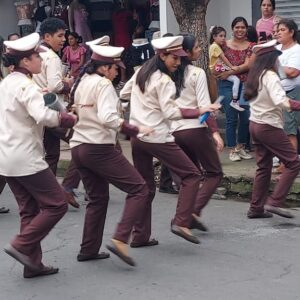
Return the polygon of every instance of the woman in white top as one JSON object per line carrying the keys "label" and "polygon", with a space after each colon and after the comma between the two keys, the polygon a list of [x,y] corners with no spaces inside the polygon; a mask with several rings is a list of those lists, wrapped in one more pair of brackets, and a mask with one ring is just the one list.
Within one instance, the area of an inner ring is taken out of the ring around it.
{"label": "woman in white top", "polygon": [[152,40],[152,44],[156,52],[155,56],[146,62],[125,85],[120,94],[120,98],[131,100],[131,107],[130,122],[138,126],[142,125],[151,127],[156,131],[150,136],[143,136],[132,139],[132,152],[134,164],[147,183],[149,190],[149,205],[146,213],[143,217],[143,222],[136,224],[133,234],[132,246],[137,247],[158,245],[158,241],[150,239],[151,233],[151,203],[155,196],[156,189],[154,180],[153,157],[157,158],[164,163],[167,167],[181,178],[182,182],[179,194],[175,217],[172,221],[171,230],[174,234],[178,235],[193,243],[199,243],[199,241],[191,232],[188,227],[190,226],[195,199],[199,188],[200,178],[200,172],[178,145],[174,142],[174,138],[170,132],[170,121],[184,118],[197,119],[200,114],[218,109],[220,105],[208,103],[206,107],[185,108],[178,106],[175,100],[176,89],[175,84],[170,76],[176,71],[180,64],[182,56],[186,56],[186,54],[182,49],[183,36],[173,36]]}
{"label": "woman in white top", "polygon": [[[216,147],[214,143],[215,141],[219,151],[223,150],[223,141],[219,134],[217,125],[214,118],[210,117],[206,123],[200,124],[198,119],[184,119],[171,122],[171,128],[176,142],[184,151],[193,162],[199,169],[203,168],[205,179],[202,186],[197,195],[193,213],[193,219],[190,228],[197,228],[206,232],[207,229],[200,220],[200,215],[202,210],[208,202],[221,181],[223,173]],[[188,34],[184,35],[183,48],[187,53],[187,57],[182,58],[181,65],[177,73],[178,80],[179,96],[176,100],[176,104],[181,107],[188,108],[199,108],[209,106],[211,103],[207,83],[206,75],[203,69],[192,65],[192,61],[198,60],[201,53],[199,43],[193,35]],[[213,134],[211,134],[206,124],[208,123]]]}
{"label": "woman in white top", "polygon": [[0,85],[1,100],[0,105],[0,175],[4,176],[18,203],[20,212],[21,224],[20,232],[4,250],[10,255],[25,266],[23,276],[27,278],[58,273],[58,268],[44,266],[42,262],[42,252],[40,242],[63,216],[67,210],[67,203],[62,189],[48,165],[44,159],[43,136],[44,126],[53,127],[73,127],[76,118],[64,112],[60,113],[45,107],[42,91],[32,80],[32,75],[41,72],[41,59],[38,52],[42,50],[38,49],[39,36],[36,32],[30,35],[15,41],[4,41],[7,50],[3,57],[6,64],[14,66],[14,71],[5,78]]}
{"label": "woman in white top", "polygon": [[72,158],[80,174],[88,196],[88,202],[86,210],[82,241],[80,252],[77,257],[77,261],[83,261],[108,258],[109,254],[104,252],[100,253],[109,197],[109,183],[110,183],[127,193],[126,202],[122,218],[118,225],[111,244],[106,247],[129,265],[134,266],[135,262],[128,254],[127,245],[133,226],[143,214],[147,203],[148,190],[145,182],[138,172],[128,161],[116,146],[116,140],[117,130],[134,137],[139,133],[147,135],[153,130],[142,126],[132,126],[122,119],[118,112],[119,100],[111,81],[118,75],[118,67],[125,68],[120,59],[121,54],[124,48],[108,46],[90,45],[93,52],[90,62],[85,67],[82,73],[77,80],[71,94],[71,99],[74,103],[75,109],[79,119],[78,123],[74,126],[74,132],[70,142],[72,153]]}
{"label": "woman in white top", "polygon": [[[292,100],[288,97],[282,87],[278,73],[278,56],[282,53],[274,47],[276,41],[274,40],[268,43],[259,45],[254,47],[256,58],[250,71],[245,90],[244,97],[249,101],[251,113],[250,118],[250,131],[255,149],[257,168],[250,207],[248,214],[248,218],[267,218],[272,216],[271,212],[287,218],[292,218],[293,216],[290,212],[281,208],[288,192],[293,182],[300,170],[300,161],[297,153],[292,145],[283,129],[284,122],[283,111],[300,110],[300,102]],[[283,163],[285,167],[283,172],[271,195],[268,196],[272,167],[272,160],[273,156],[277,156]]]}
{"label": "woman in white top", "polygon": [[[298,27],[296,23],[292,20],[288,19],[282,19],[278,22],[277,33],[277,42],[280,43],[276,48],[281,51],[282,51],[282,55],[279,56],[279,61],[282,67],[280,74],[281,83],[289,98],[296,100],[300,100],[300,46],[297,42],[297,35]],[[300,124],[300,112],[284,112],[284,121],[285,119],[284,129],[288,136],[291,142],[295,149],[299,148],[298,147],[297,136],[297,131]]]}

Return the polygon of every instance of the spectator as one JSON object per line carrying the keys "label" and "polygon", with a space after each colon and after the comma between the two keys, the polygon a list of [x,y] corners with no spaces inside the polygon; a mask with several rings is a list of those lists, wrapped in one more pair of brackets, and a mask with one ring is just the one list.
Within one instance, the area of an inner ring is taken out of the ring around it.
{"label": "spectator", "polygon": [[78,76],[80,72],[80,68],[83,66],[85,59],[86,48],[78,44],[81,43],[82,39],[76,32],[72,32],[68,34],[67,38],[68,42],[68,46],[63,50],[63,56],[62,61],[68,63],[70,67],[70,75],[74,77],[74,78],[78,77]]}
{"label": "spectator", "polygon": [[261,8],[262,17],[258,20],[256,24],[256,28],[257,32],[260,37],[260,40],[264,39],[268,39],[272,38],[272,33],[274,24],[278,23],[279,19],[281,18],[276,15],[275,14],[275,0],[261,0],[260,6]]}
{"label": "spectator", "polygon": [[[282,55],[279,57],[279,61],[282,67],[280,70],[281,83],[289,98],[296,100],[300,100],[300,55],[299,57],[300,50],[300,46],[297,42],[297,37],[298,27],[296,23],[292,20],[288,19],[281,19],[278,24],[277,40],[279,44],[277,47],[277,49],[282,51]],[[297,133],[297,129],[299,125],[300,121],[300,113],[295,111],[290,112],[284,111],[284,121],[285,119],[284,129],[288,136],[290,141],[294,148],[294,149],[298,149]],[[280,174],[283,170],[283,164],[277,170]]]}
{"label": "spectator", "polygon": [[[223,72],[216,77],[219,79],[219,94],[225,97],[222,103],[225,110],[226,118],[226,133],[227,145],[230,149],[229,159],[232,161],[239,161],[242,159],[252,159],[251,155],[245,151],[245,145],[247,142],[249,134],[249,106],[241,96],[239,100],[241,105],[245,110],[241,112],[234,109],[229,105],[232,99],[232,83],[226,79],[231,75],[237,75],[241,81],[240,88],[240,95],[243,95],[243,84],[246,80],[249,68],[250,60],[252,53],[252,46],[254,45],[247,40],[247,34],[248,22],[242,17],[238,17],[233,20],[231,27],[233,31],[231,39],[226,41],[226,43],[223,47],[224,53],[232,65],[240,67],[238,71],[231,70]],[[238,136],[237,133],[237,128],[238,130]]]}

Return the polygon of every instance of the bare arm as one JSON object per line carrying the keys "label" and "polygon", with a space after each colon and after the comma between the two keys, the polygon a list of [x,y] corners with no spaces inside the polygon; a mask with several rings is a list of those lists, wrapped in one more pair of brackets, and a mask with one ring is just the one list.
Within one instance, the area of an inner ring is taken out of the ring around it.
{"label": "bare arm", "polygon": [[220,57],[223,62],[229,67],[232,69],[233,67],[233,65],[232,65],[224,54],[225,53],[221,53],[219,57]]}
{"label": "bare arm", "polygon": [[284,67],[284,71],[288,79],[289,78],[294,78],[299,76],[300,74],[300,70],[296,69],[297,68],[288,67]]}

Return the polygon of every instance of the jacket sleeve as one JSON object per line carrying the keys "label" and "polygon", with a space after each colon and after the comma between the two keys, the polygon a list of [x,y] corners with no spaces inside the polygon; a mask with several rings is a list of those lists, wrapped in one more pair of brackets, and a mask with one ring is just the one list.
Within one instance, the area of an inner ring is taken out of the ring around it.
{"label": "jacket sleeve", "polygon": [[104,126],[111,129],[118,130],[124,120],[120,118],[117,108],[119,99],[118,98],[112,83],[107,81],[107,83],[101,85],[99,89],[97,100],[97,115],[100,123]]}
{"label": "jacket sleeve", "polygon": [[52,55],[54,56],[47,59],[46,64],[46,69],[47,87],[49,91],[49,92],[53,92],[59,94],[70,92],[68,87],[63,81],[62,72],[62,68],[60,58],[56,55],[57,56]]}
{"label": "jacket sleeve", "polygon": [[196,78],[195,87],[196,97],[199,109],[201,107],[207,106],[211,104],[211,101],[209,93],[206,75],[203,69],[197,68],[198,69],[197,71],[198,75]]}
{"label": "jacket sleeve", "polygon": [[28,113],[36,122],[38,124],[49,127],[55,127],[59,126],[60,121],[59,112],[52,110],[45,106],[44,101],[43,94],[39,91],[37,86],[33,82],[23,89],[22,87],[23,93],[21,97],[23,105],[25,106]]}
{"label": "jacket sleeve", "polygon": [[121,88],[120,95],[120,99],[129,100],[130,100],[132,91],[133,83],[135,79],[136,81],[136,77],[134,74],[126,83],[122,89]]}

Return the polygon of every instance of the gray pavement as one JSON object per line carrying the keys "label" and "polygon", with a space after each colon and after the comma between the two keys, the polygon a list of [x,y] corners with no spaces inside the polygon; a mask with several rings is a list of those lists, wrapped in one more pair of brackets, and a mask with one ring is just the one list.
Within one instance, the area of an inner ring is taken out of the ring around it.
{"label": "gray pavement", "polygon": [[[0,250],[0,300],[19,300],[40,299],[44,300],[77,299],[96,299],[107,300],[124,299],[136,300],[183,299],[216,300],[258,300],[262,299],[273,300],[281,299],[290,300],[300,299],[300,211],[295,209],[296,219],[288,220],[278,217],[265,220],[248,220],[245,216],[248,207],[247,203],[231,201],[212,200],[206,209],[203,218],[211,231],[207,233],[196,232],[201,240],[201,245],[191,244],[172,234],[168,228],[176,206],[176,196],[157,193],[153,208],[153,236],[160,241],[160,245],[146,249],[131,249],[130,253],[138,263],[136,268],[128,267],[114,256],[104,261],[84,262],[78,263],[76,259],[81,237],[85,207],[82,194],[80,198],[81,208],[77,210],[70,208],[67,214],[43,242],[44,256],[44,263],[60,267],[59,274],[42,278],[22,279],[22,266]],[[11,208],[11,213],[0,216],[0,249],[18,232],[19,224],[16,204],[11,191],[7,187],[1,197],[1,204]],[[125,194],[112,187],[103,245],[109,242],[122,211]]]}

